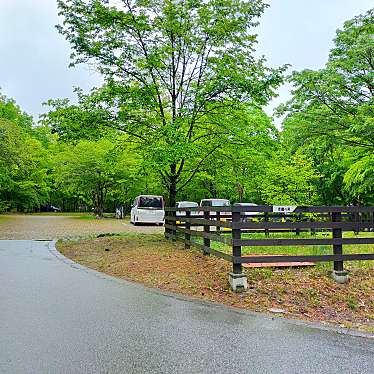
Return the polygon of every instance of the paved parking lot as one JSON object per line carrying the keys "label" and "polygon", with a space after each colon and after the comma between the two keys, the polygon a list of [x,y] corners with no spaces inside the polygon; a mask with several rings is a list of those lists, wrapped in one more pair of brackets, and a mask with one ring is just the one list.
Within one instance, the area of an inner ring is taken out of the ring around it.
{"label": "paved parking lot", "polygon": [[28,241],[0,241],[0,373],[71,374],[87,373],[172,374],[239,374],[244,373],[285,374],[308,373],[374,374],[374,340],[340,334],[333,330],[323,330],[283,319],[255,314],[165,294],[88,270],[60,256],[46,242]]}

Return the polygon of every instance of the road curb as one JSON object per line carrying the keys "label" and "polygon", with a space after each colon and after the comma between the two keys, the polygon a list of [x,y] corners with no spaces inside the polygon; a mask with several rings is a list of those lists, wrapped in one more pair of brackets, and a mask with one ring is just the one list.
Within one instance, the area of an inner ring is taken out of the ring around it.
{"label": "road curb", "polygon": [[200,299],[185,295],[162,290],[155,288],[149,287],[131,280],[117,278],[79,264],[63,255],[56,247],[57,239],[56,239],[49,242],[48,246],[49,252],[62,262],[74,269],[83,271],[96,277],[121,285],[129,285],[140,288],[148,292],[183,301],[205,306],[209,306],[218,309],[228,309],[238,314],[256,317],[260,317],[270,322],[274,320],[281,320],[291,325],[309,328],[343,335],[374,340],[374,334],[352,329],[330,325],[326,325],[322,323],[289,318],[282,316],[268,314],[239,308]]}

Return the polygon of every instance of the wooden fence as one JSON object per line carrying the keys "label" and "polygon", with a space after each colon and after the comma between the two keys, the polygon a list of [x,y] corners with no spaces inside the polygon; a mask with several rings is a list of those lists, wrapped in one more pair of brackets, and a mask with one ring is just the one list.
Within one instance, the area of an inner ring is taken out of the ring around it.
{"label": "wooden fence", "polygon": [[[343,237],[343,231],[360,232],[370,232],[374,230],[374,207],[311,206],[289,207],[257,206],[233,206],[231,207],[165,208],[165,236],[170,239],[184,241],[186,250],[192,245],[204,253],[222,258],[232,263],[234,274],[242,274],[242,263],[268,263],[291,262],[320,262],[329,261],[334,262],[334,271],[343,271],[343,262],[355,260],[374,260],[374,250],[370,253],[343,254],[343,245],[355,245],[374,244],[374,237],[369,234],[364,237]],[[260,255],[242,256],[242,247],[274,246],[307,246],[328,245],[332,247],[332,254],[310,255]],[[223,243],[231,247],[231,254],[212,248],[211,242]],[[269,234],[273,232],[292,232],[296,234],[288,238],[272,238]],[[317,238],[315,234],[321,231],[332,232],[331,238]],[[250,238],[252,233],[264,232],[264,238]],[[310,232],[310,238],[300,238],[300,232]],[[242,238],[243,233],[247,233],[246,238]]]}

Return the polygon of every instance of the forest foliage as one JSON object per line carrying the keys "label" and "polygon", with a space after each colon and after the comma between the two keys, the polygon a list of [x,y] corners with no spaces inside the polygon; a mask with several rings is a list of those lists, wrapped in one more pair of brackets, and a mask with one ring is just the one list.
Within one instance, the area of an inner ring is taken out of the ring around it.
{"label": "forest foliage", "polygon": [[[124,1],[122,7],[109,6],[106,0],[69,0],[59,2],[59,10],[64,22],[57,28],[73,46],[72,65],[91,62],[102,75],[105,84],[86,93],[76,88],[77,100],[74,104],[65,98],[48,101],[49,111],[37,123],[21,110],[13,100],[0,95],[0,211],[33,211],[52,204],[66,210],[95,210],[100,216],[104,210],[111,211],[118,205],[129,207],[134,197],[140,194],[161,194],[172,204],[177,200],[198,201],[202,198],[216,197],[262,204],[322,205],[372,204],[374,199],[374,116],[374,10],[347,21],[337,33],[326,64],[322,69],[297,71],[286,77],[287,66],[268,68],[264,58],[256,59],[256,25],[266,5],[260,0],[248,1]],[[277,108],[277,114],[283,116],[282,129],[276,129],[273,118],[263,111],[285,79],[289,80],[294,86],[291,100]]]}

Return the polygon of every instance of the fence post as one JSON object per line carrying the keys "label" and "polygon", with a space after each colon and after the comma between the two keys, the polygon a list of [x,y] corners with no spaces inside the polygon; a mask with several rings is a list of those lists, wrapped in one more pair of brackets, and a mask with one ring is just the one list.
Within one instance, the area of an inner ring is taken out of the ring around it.
{"label": "fence post", "polygon": [[[217,211],[216,214],[216,219],[219,223],[220,219],[220,211]],[[219,233],[220,233],[220,226],[216,226],[216,232]]]}
{"label": "fence post", "polygon": [[[204,246],[211,248],[210,247],[210,239],[204,237],[203,243],[204,241]],[[204,224],[204,232],[206,233],[210,233],[210,225],[205,223]],[[208,211],[204,211],[204,220],[210,220],[210,212]],[[209,253],[208,252],[204,250],[203,253],[205,255],[209,255]]]}
{"label": "fence post", "polygon": [[[310,231],[310,235],[313,236],[317,235],[316,234],[316,228],[314,228],[312,227]],[[315,221],[313,217],[310,217],[310,222],[314,222]]]}
{"label": "fence post", "polygon": [[177,230],[176,229],[177,224],[176,215],[176,211],[172,211],[171,213],[172,219],[172,224],[173,228],[171,230],[172,240],[175,241],[176,241]]}
{"label": "fence post", "polygon": [[190,244],[191,234],[186,231],[191,229],[191,224],[189,221],[190,216],[191,218],[191,213],[190,211],[186,211],[186,216],[187,220],[185,222],[185,249],[190,249]]}
{"label": "fence post", "polygon": [[[341,283],[346,283],[348,280],[348,273],[344,270],[344,266],[343,261],[334,261],[334,267],[332,275],[336,282]],[[332,229],[332,233],[333,239],[341,239],[342,237],[342,229],[341,227],[339,228],[334,228]],[[332,222],[340,222],[342,221],[342,217],[341,212],[332,212]],[[342,244],[333,244],[333,254],[341,254],[343,253],[343,249]]]}
{"label": "fence post", "polygon": [[354,230],[353,230],[355,235],[358,235],[360,231],[360,224],[359,217],[359,213],[353,212],[351,214],[351,218],[352,222],[356,224]]}
{"label": "fence post", "polygon": [[[301,213],[297,215],[297,222],[301,222],[302,215],[301,214]],[[300,228],[296,228],[296,236],[299,236],[300,234]]]}
{"label": "fence post", "polygon": [[235,258],[241,257],[241,246],[233,241],[241,239],[241,229],[236,227],[236,224],[240,223],[241,216],[240,212],[232,212],[232,241],[233,239],[232,248],[232,254],[234,258],[233,261],[233,271],[229,275],[229,282],[231,287],[234,292],[239,292],[247,289],[248,287],[247,279],[246,275],[242,271],[242,267],[241,263],[236,263]]}
{"label": "fence post", "polygon": [[[165,227],[171,223],[169,223],[170,221],[166,218],[165,217],[165,222],[164,235],[166,239],[170,239],[169,238],[170,229],[167,227]],[[165,216],[168,216],[169,214],[169,212],[167,208],[165,208]]]}
{"label": "fence post", "polygon": [[[268,212],[264,212],[264,221],[267,222],[269,221],[269,217]],[[267,228],[265,228],[265,236],[268,237],[269,235],[269,229]]]}

